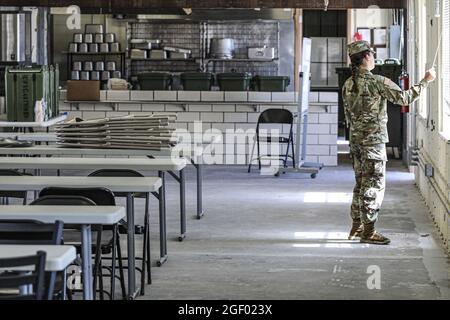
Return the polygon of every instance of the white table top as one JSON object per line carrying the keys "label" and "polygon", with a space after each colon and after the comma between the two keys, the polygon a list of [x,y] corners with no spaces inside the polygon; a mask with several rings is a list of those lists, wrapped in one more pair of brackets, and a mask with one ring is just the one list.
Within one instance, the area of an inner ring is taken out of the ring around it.
{"label": "white table top", "polygon": [[63,121],[67,119],[68,115],[69,114],[65,113],[63,114],[43,122],[18,122],[4,121],[0,121],[0,127],[48,127]]}
{"label": "white table top", "polygon": [[0,190],[23,191],[29,191],[40,190],[46,187],[84,188],[95,187],[103,187],[115,192],[157,192],[162,185],[162,178],[154,177],[87,177],[65,176],[0,176]]}
{"label": "white table top", "polygon": [[[57,142],[57,134],[54,132],[35,132],[31,133],[13,132],[0,132],[0,137],[5,137],[12,138],[20,140],[25,140],[47,142]],[[217,133],[210,136],[206,136],[202,135],[200,139],[194,136],[195,137],[188,136],[187,143],[183,140],[179,143],[184,144],[195,144],[199,145],[204,144],[217,143],[222,141],[222,135]],[[183,137],[183,135],[180,136]]]}
{"label": "white table top", "polygon": [[[46,251],[46,258],[45,271],[62,271],[73,262],[76,257],[76,252],[75,247],[71,246],[63,245],[0,245],[0,259],[9,258],[14,258],[18,257],[23,256],[35,255],[37,251]],[[26,268],[20,268],[20,270],[29,270]]]}
{"label": "white table top", "polygon": [[178,171],[182,169],[186,166],[186,159],[174,159],[170,158],[164,159],[162,158],[154,159],[111,158],[57,158],[43,157],[39,158],[15,157],[4,157],[0,159],[0,169],[55,169],[78,170],[120,169],[142,170],[149,171],[153,170],[164,171]]}
{"label": "white table top", "polygon": [[[204,147],[193,145],[177,145],[177,147],[172,149],[167,149],[158,151],[156,150],[122,149],[109,149],[105,148],[100,149],[90,148],[74,148],[58,147],[53,145],[47,146],[46,145],[40,146],[25,147],[3,148],[0,147],[0,154],[9,155],[62,155],[79,156],[83,155],[110,156],[140,156],[144,157],[148,156],[161,157],[169,157],[178,158],[183,155],[190,156],[201,156],[204,150]],[[0,137],[3,135],[0,132]],[[18,139],[21,140],[28,140],[26,139]],[[10,136],[13,138],[16,136]]]}
{"label": "white table top", "polygon": [[48,205],[0,205],[0,219],[17,220],[35,220],[47,223],[53,223],[57,220],[61,220],[66,224],[94,224],[111,225],[116,223],[125,217],[125,208],[118,206],[70,206]]}
{"label": "white table top", "polygon": [[0,138],[9,138],[21,141],[25,141],[44,142],[56,142],[57,140],[56,135],[55,135],[51,133],[28,133],[8,132],[0,132]]}

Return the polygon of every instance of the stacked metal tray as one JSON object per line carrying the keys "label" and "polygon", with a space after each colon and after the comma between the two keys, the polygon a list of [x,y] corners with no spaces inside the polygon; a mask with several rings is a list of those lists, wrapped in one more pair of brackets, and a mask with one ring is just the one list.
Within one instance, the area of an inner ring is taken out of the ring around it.
{"label": "stacked metal tray", "polygon": [[175,146],[178,140],[174,133],[174,123],[176,119],[176,114],[154,114],[143,116],[130,115],[121,117],[105,118],[88,120],[74,119],[65,123],[55,126],[57,137],[57,145],[64,147],[93,148],[141,149],[150,150],[167,150]]}

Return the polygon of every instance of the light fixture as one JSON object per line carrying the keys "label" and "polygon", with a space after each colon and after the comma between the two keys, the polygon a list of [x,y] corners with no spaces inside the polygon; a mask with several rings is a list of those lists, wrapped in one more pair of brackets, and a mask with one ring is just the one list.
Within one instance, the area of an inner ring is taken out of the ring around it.
{"label": "light fixture", "polygon": [[190,8],[183,8],[183,12],[184,11],[186,15],[191,15],[192,13],[192,9]]}
{"label": "light fixture", "polygon": [[327,11],[328,10],[329,0],[324,0],[324,11]]}

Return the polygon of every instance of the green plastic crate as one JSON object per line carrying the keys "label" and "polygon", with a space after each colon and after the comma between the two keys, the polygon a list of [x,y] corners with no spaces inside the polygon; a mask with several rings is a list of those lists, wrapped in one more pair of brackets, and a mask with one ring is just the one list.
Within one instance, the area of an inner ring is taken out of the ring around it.
{"label": "green plastic crate", "polygon": [[170,90],[172,82],[172,75],[169,73],[159,72],[161,73],[155,72],[149,72],[145,73],[137,74],[139,85],[141,90]]}
{"label": "green plastic crate", "polygon": [[207,91],[211,90],[214,78],[212,73],[204,72],[206,73],[200,72],[188,72],[186,73],[182,73],[180,77],[182,85],[184,90],[199,91]]}
{"label": "green plastic crate", "polygon": [[5,72],[5,91],[7,118],[8,121],[12,121],[35,122],[34,112],[35,102],[42,99],[46,101],[47,106],[45,118],[48,119],[58,114],[58,98],[59,92],[58,88],[59,82],[59,72],[57,67],[49,66],[35,66],[31,67],[7,68]]}
{"label": "green plastic crate", "polygon": [[252,77],[250,73],[222,73],[217,75],[217,80],[221,91],[248,91],[249,89]]}
{"label": "green plastic crate", "polygon": [[253,86],[255,91],[285,92],[290,82],[290,78],[287,76],[255,76],[253,79]]}

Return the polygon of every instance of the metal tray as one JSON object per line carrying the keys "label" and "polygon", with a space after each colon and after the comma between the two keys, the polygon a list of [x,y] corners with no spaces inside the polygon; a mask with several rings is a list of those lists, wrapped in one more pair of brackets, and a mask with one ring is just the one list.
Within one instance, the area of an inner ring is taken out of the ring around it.
{"label": "metal tray", "polygon": [[174,59],[187,59],[191,56],[187,53],[175,52],[169,52],[169,58]]}
{"label": "metal tray", "polygon": [[132,44],[146,43],[147,42],[156,44],[160,44],[161,42],[161,40],[157,39],[131,39],[130,42]]}
{"label": "metal tray", "polygon": [[191,54],[192,51],[189,49],[182,48],[176,47],[165,46],[161,49],[171,52],[175,52],[182,53]]}

